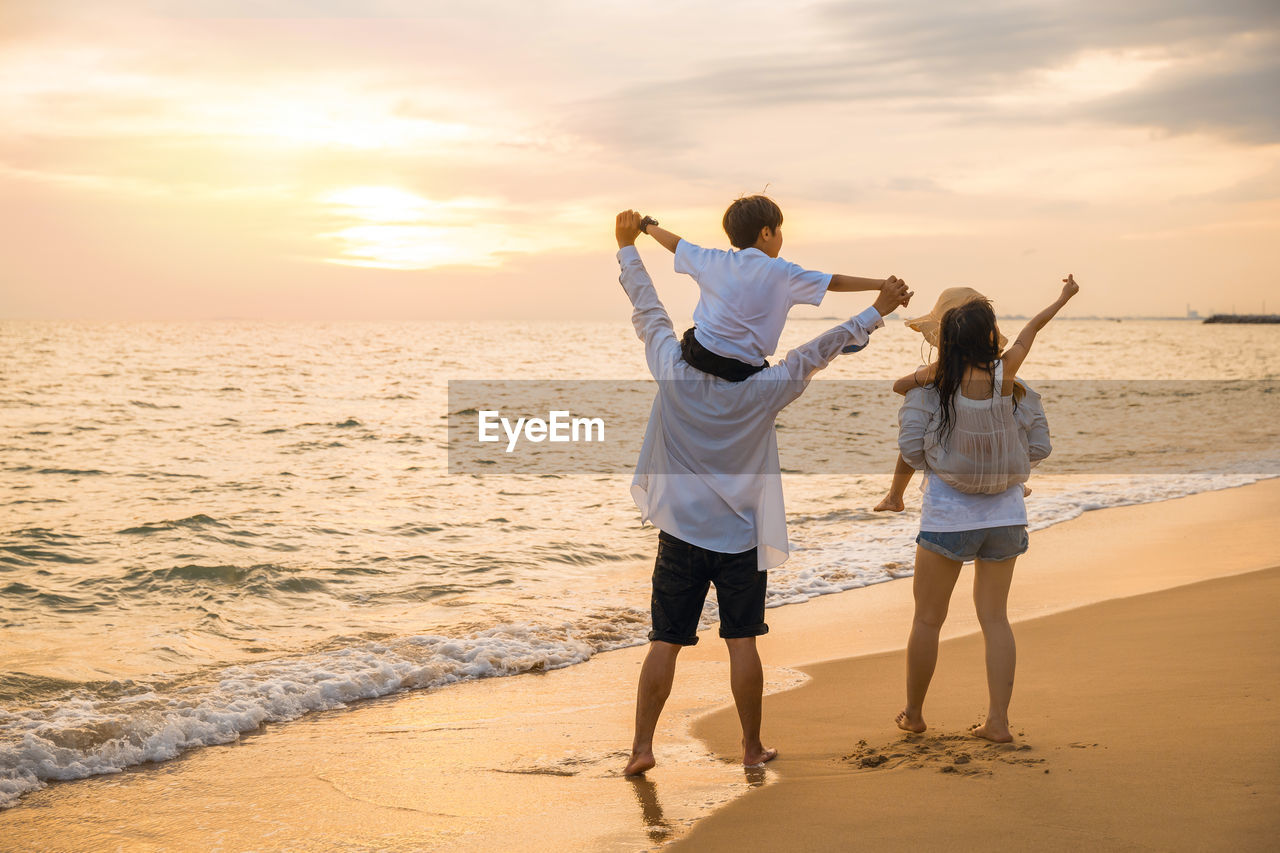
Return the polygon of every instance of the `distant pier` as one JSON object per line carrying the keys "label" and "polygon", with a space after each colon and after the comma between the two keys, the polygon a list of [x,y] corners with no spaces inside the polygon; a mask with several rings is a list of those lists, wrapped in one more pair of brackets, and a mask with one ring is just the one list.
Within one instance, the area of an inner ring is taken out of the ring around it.
{"label": "distant pier", "polygon": [[1280,324],[1280,315],[1274,314],[1215,314],[1202,321],[1207,324]]}

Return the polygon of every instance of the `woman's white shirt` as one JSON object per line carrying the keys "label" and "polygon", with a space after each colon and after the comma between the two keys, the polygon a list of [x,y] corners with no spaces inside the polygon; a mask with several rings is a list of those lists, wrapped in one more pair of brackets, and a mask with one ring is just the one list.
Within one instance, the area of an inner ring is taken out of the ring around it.
{"label": "woman's white shirt", "polygon": [[[899,413],[899,448],[904,459],[915,468],[925,472],[921,520],[921,530],[925,532],[948,532],[1027,524],[1026,507],[1021,483],[997,494],[966,494],[952,487],[929,471],[926,456],[926,432],[935,427],[941,403],[935,388],[927,386],[908,391]],[[1048,456],[1052,449],[1047,421],[1040,395],[1022,380],[1017,380],[1026,392],[1014,411],[1033,466]]]}
{"label": "woman's white shirt", "polygon": [[922,505],[920,530],[924,532],[949,532],[1028,524],[1022,485],[1018,484],[1002,492],[992,495],[963,493],[953,488],[930,471],[926,471]]}

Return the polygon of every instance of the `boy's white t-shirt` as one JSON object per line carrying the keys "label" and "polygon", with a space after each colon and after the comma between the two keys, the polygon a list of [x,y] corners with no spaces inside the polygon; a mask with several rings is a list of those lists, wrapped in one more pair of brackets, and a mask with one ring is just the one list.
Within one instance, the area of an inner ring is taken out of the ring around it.
{"label": "boy's white t-shirt", "polygon": [[780,258],[772,258],[755,248],[731,251],[702,248],[681,238],[675,253],[675,272],[691,275],[699,285],[700,297],[694,311],[695,337],[702,346],[714,353],[755,365],[762,364],[776,349],[788,313],[795,304],[819,305],[829,286],[832,275],[808,270]]}

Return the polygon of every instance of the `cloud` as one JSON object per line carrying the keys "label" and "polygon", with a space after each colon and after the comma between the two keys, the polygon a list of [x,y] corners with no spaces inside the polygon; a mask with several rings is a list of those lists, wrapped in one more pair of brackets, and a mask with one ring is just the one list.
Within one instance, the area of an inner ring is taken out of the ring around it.
{"label": "cloud", "polygon": [[[1205,130],[1252,142],[1275,141],[1274,64],[1243,68],[1232,52],[1240,43],[1280,56],[1280,4],[1272,0],[1139,0],[1121,3],[1104,0],[1054,4],[995,2],[943,5],[921,0],[902,2],[838,2],[811,11],[828,32],[803,48],[709,60],[686,76],[625,87],[609,95],[577,103],[567,119],[569,128],[604,144],[640,153],[698,144],[703,128],[734,112],[826,104],[833,108],[1035,124],[1085,117],[1120,124],[1154,124],[1173,132]],[[1101,100],[1095,109],[1080,109],[1078,101]],[[1177,106],[1180,96],[1192,98],[1182,113]],[[1130,87],[1122,98],[1106,90]],[[1164,75],[1155,73],[1167,65],[1175,69]]]}
{"label": "cloud", "polygon": [[1204,44],[1233,34],[1274,28],[1280,20],[1280,8],[1271,0],[1129,0],[1119,3],[1108,0],[1086,0],[1069,3],[992,2],[943,5],[917,1],[904,3],[838,2],[824,7],[823,18],[840,28],[846,42],[879,57],[906,57],[913,66],[939,82],[980,82],[1004,84],[1013,76],[1061,64],[1067,56],[1086,50]]}
{"label": "cloud", "polygon": [[1212,192],[1189,195],[1176,199],[1179,204],[1194,204],[1202,202],[1210,202],[1231,205],[1250,205],[1261,202],[1263,203],[1280,201],[1280,165],[1274,165],[1269,168],[1250,175],[1244,179]]}
{"label": "cloud", "polygon": [[1280,44],[1272,42],[1265,54],[1238,67],[1163,75],[1143,90],[1106,99],[1090,110],[1094,116],[1118,123],[1157,127],[1172,133],[1212,132],[1246,143],[1263,145],[1280,142],[1280,52]]}

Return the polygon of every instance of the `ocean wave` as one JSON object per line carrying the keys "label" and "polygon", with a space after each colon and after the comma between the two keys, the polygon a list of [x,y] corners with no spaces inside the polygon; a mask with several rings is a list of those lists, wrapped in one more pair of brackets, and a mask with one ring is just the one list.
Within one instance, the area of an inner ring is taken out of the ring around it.
{"label": "ocean wave", "polygon": [[343,442],[332,439],[332,441],[305,441],[294,443],[279,451],[280,453],[290,455],[304,453],[315,450],[322,450],[336,448],[344,448],[349,446]]}
{"label": "ocean wave", "polygon": [[8,544],[0,545],[0,562],[14,566],[33,566],[43,563],[78,564],[91,564],[97,562],[96,558],[80,556],[70,551],[59,538],[37,538],[37,544]]}
{"label": "ocean wave", "polygon": [[[850,525],[866,516],[858,508],[810,516],[811,524],[820,520],[838,532],[825,537],[811,530],[805,546],[794,548],[792,559],[769,574],[768,608],[802,602],[817,597],[912,575],[915,533],[918,529],[918,513],[906,513],[861,530],[858,536],[849,536]],[[1041,530],[1070,520],[1092,510],[1157,502],[1204,492],[1243,486],[1280,475],[1280,460],[1266,459],[1239,463],[1242,470],[1186,473],[1179,475],[1129,475],[1073,482],[1068,487],[1042,485],[1027,502],[1029,531]]]}
{"label": "ocean wave", "polygon": [[225,668],[208,684],[153,688],[107,699],[77,691],[64,698],[42,702],[25,711],[0,712],[0,808],[13,806],[22,795],[45,786],[49,780],[70,780],[119,771],[144,762],[166,761],[196,747],[230,742],[266,723],[291,721],[311,712],[345,707],[349,703],[406,690],[435,688],[462,681],[557,669],[588,660],[596,653],[640,642],[638,625],[647,624],[647,612],[622,609],[555,626],[507,624],[462,637],[420,635],[383,643],[371,643],[308,656]]}
{"label": "ocean wave", "polygon": [[148,523],[123,529],[117,532],[124,535],[145,535],[158,532],[180,529],[202,529],[212,527],[226,528],[227,525],[205,514],[197,514],[185,518]]}
{"label": "ocean wave", "polygon": [[98,603],[78,596],[44,590],[19,582],[14,582],[0,588],[0,597],[8,599],[22,599],[24,606],[37,605],[59,613],[78,613],[92,611],[98,609]]}
{"label": "ocean wave", "polygon": [[[293,596],[322,594],[330,601],[351,597],[344,591],[353,581],[344,573],[325,569],[315,570],[263,563],[246,566],[214,563],[190,563],[160,568],[135,568],[118,577],[95,578],[82,582],[81,586],[93,586],[103,595],[109,595],[113,600],[135,602],[156,599],[164,602],[183,601],[195,602],[200,601],[225,602],[238,600],[271,598],[282,594],[291,600]],[[359,574],[374,574],[375,570]]]}

